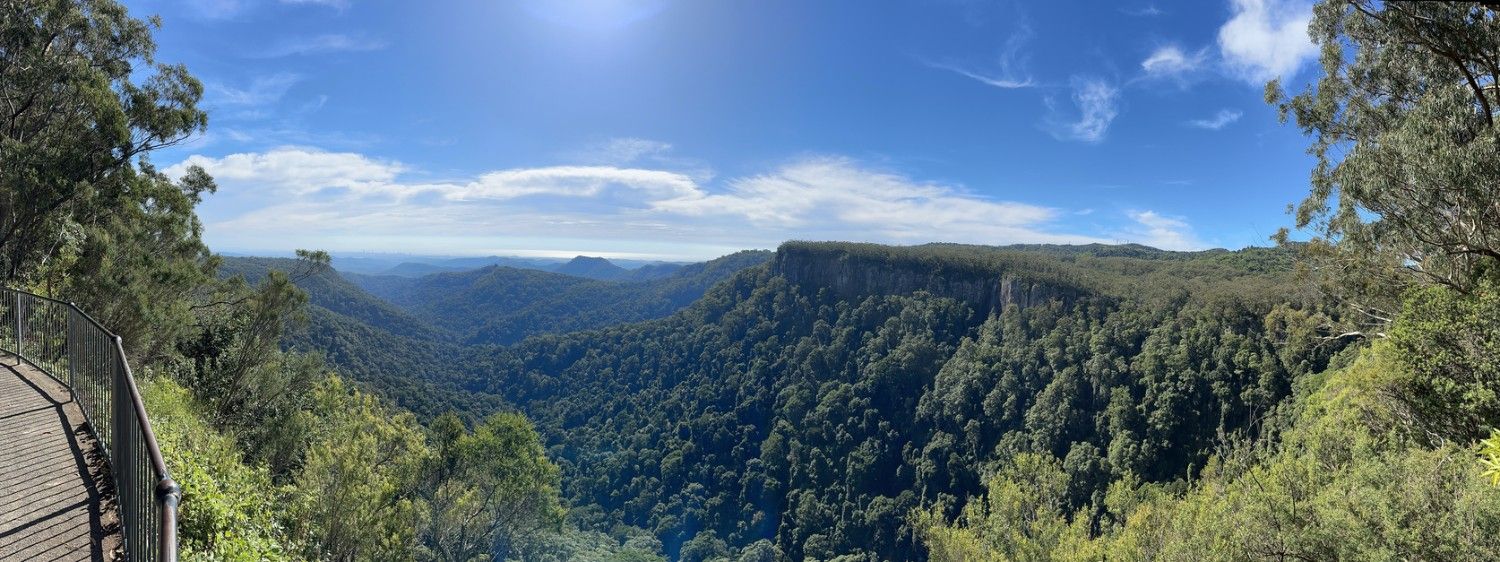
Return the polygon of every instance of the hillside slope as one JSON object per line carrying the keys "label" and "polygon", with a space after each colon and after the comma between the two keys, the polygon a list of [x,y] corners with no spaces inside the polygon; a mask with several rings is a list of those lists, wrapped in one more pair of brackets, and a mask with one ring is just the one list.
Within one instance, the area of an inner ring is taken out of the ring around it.
{"label": "hillside slope", "polygon": [[317,352],[349,377],[381,392],[401,406],[426,419],[455,409],[471,413],[471,419],[479,413],[505,409],[506,402],[497,396],[474,393],[451,384],[466,377],[470,348],[452,341],[451,335],[362,290],[328,267],[314,266],[292,259],[272,258],[227,257],[219,270],[222,277],[243,276],[250,284],[257,284],[271,269],[293,274],[292,279],[308,295],[307,322],[292,329],[282,342],[286,348]]}
{"label": "hillside slope", "polygon": [[762,263],[771,257],[771,252],[745,251],[706,262],[674,268],[664,277],[639,281],[602,281],[555,273],[496,266],[470,271],[435,274],[409,281],[398,277],[350,275],[349,279],[430,324],[460,335],[465,342],[477,344],[510,344],[536,334],[578,331],[666,316],[696,301],[708,288],[739,271]]}
{"label": "hillside slope", "polygon": [[630,272],[624,268],[620,267],[601,257],[578,256],[551,269],[555,273],[598,280],[619,280],[628,276]]}
{"label": "hillside slope", "polygon": [[446,337],[427,322],[369,293],[340,275],[330,267],[321,266],[309,271],[310,265],[290,258],[225,257],[218,273],[223,277],[243,276],[249,284],[256,284],[271,270],[295,273],[294,282],[308,294],[309,304],[397,335],[423,339],[442,339]]}

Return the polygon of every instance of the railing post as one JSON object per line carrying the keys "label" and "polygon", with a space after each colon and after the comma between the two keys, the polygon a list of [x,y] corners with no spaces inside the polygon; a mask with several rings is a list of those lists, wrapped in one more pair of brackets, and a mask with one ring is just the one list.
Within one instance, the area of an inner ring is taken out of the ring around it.
{"label": "railing post", "polygon": [[68,364],[68,384],[70,394],[75,395],[75,403],[77,400],[76,395],[77,381],[76,377],[78,358],[78,335],[76,331],[74,319],[77,307],[70,301],[65,311],[66,315],[65,324],[65,338],[64,343]]}
{"label": "railing post", "polygon": [[181,496],[181,487],[173,480],[168,478],[161,481],[157,487],[158,502],[161,507],[161,526],[159,536],[159,544],[160,562],[177,562],[177,539],[176,532],[178,507]]}
{"label": "railing post", "polygon": [[22,295],[20,291],[15,291],[15,310],[14,310],[15,324],[16,356],[24,359],[23,346],[21,306],[22,300]]}

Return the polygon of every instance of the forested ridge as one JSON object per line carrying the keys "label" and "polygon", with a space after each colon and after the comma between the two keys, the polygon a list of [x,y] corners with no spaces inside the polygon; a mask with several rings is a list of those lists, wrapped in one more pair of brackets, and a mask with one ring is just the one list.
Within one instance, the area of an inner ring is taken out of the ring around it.
{"label": "forested ridge", "polygon": [[458,340],[476,344],[510,344],[535,334],[575,331],[664,316],[693,302],[714,284],[742,269],[767,260],[770,252],[745,251],[706,262],[673,268],[659,277],[648,271],[646,280],[600,280],[566,274],[495,265],[467,271],[439,273],[412,279],[354,275],[349,278],[376,296],[400,306],[424,322],[445,329]]}
{"label": "forested ridge", "polygon": [[0,134],[0,274],[9,285],[73,300],[123,337],[168,464],[183,488],[180,536],[185,560],[662,560],[707,561],[1500,560],[1500,131],[1497,127],[1500,17],[1482,3],[1319,2],[1309,30],[1323,50],[1321,79],[1298,93],[1271,82],[1266,98],[1311,139],[1311,188],[1275,247],[1176,253],[1137,245],[905,246],[793,240],[770,252],[742,252],[645,281],[604,281],[499,267],[405,279],[341,276],[323,251],[299,251],[297,259],[221,258],[204,245],[196,208],[217,186],[200,167],[168,178],[146,156],[206,130],[202,85],[182,67],[154,61],[153,26],[110,0],[0,3],[0,98],[27,99]]}
{"label": "forested ridge", "polygon": [[[1196,475],[1217,449],[1259,438],[1291,392],[1293,378],[1322,369],[1339,344],[1288,352],[1289,320],[1312,312],[1314,297],[1287,295],[1296,248],[1184,253],[1125,246],[1066,247],[890,246],[795,242],[784,244],[767,264],[737,273],[683,311],[663,320],[562,335],[538,336],[511,347],[465,347],[393,334],[379,326],[381,308],[327,271],[297,281],[325,308],[312,316],[319,327],[293,340],[324,352],[367,384],[428,417],[454,407],[468,420],[511,403],[534,419],[562,471],[575,522],[603,533],[622,523],[652,530],[671,557],[770,548],[794,559],[855,555],[910,558],[922,555],[909,514],[933,506],[955,514],[970,496],[982,492],[985,469],[1023,453],[1043,453],[1068,460],[1070,510],[1099,504],[1109,483],[1128,475],[1163,482]],[[432,276],[426,284],[447,283],[445,295],[465,295],[477,279],[500,292],[493,270]],[[340,333],[350,347],[323,338]]]}
{"label": "forested ridge", "polygon": [[[538,333],[612,325],[631,320],[664,316],[693,302],[716,282],[769,259],[771,252],[748,251],[678,268],[663,278],[631,282],[592,280],[558,274],[500,266],[399,280],[399,286],[375,285],[387,301],[365,291],[328,266],[283,258],[230,257],[218,268],[219,277],[257,284],[273,271],[294,272],[288,280],[308,295],[305,321],[291,327],[282,342],[286,349],[315,353],[356,380],[368,385],[425,420],[450,411],[477,417],[504,407],[503,397],[468,390],[474,386],[454,385],[454,381],[474,379],[475,365],[471,358],[495,346],[482,337],[462,334],[492,334],[501,325],[514,332],[508,339]],[[381,276],[356,277],[362,284],[380,283]]]}
{"label": "forested ridge", "polygon": [[744,272],[670,319],[595,332],[535,338],[495,352],[469,383],[512,401],[536,421],[566,475],[564,491],[582,510],[657,531],[671,555],[693,560],[747,548],[772,548],[792,559],[829,559],[840,555],[902,560],[922,555],[908,513],[932,505],[955,511],[980,488],[985,469],[1027,452],[1064,458],[1074,483],[1067,500],[1070,512],[1102,498],[1108,484],[1128,473],[1163,482],[1196,475],[1217,447],[1261,436],[1265,419],[1276,414],[1297,376],[1320,370],[1336,347],[1288,355],[1276,345],[1289,336],[1273,320],[1307,307],[1284,294],[1289,270],[1254,272],[1260,263],[1291,250],[1258,250],[1156,259],[956,246],[909,248],[843,244],[787,243],[768,266]]}

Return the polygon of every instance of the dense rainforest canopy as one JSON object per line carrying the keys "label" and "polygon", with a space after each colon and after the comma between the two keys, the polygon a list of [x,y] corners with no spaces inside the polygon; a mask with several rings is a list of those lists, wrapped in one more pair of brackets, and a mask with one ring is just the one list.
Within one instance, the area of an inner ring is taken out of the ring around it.
{"label": "dense rainforest canopy", "polygon": [[401,279],[339,275],[322,252],[301,252],[298,259],[220,258],[204,245],[195,208],[216,186],[200,168],[170,179],[150,165],[148,153],[206,128],[201,86],[184,68],[153,61],[152,27],[110,0],[0,1],[0,93],[11,115],[0,132],[0,274],[7,284],[74,300],[124,337],[171,468],[184,487],[181,540],[188,558],[216,560],[1324,560],[1500,560],[1500,206],[1500,94],[1500,19],[1481,4],[1321,1],[1310,30],[1322,47],[1323,78],[1304,93],[1270,85],[1267,98],[1310,135],[1318,163],[1294,224],[1312,240],[1237,251],[1169,252],[1138,246],[911,246],[802,242],[632,278],[610,269],[606,280],[498,267]]}

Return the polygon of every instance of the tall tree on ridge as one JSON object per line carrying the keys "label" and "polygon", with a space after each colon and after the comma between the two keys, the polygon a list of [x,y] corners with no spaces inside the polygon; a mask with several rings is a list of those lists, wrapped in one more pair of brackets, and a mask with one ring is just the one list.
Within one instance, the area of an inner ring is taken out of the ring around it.
{"label": "tall tree on ridge", "polygon": [[[133,194],[132,182],[140,172],[134,163],[151,151],[178,143],[206,127],[207,114],[197,107],[204,88],[183,66],[156,63],[151,32],[160,22],[135,19],[115,0],[2,0],[0,8],[0,144],[0,281],[34,281],[37,269],[76,245],[89,226],[115,214],[123,198],[143,206],[151,205],[150,193]],[[190,182],[180,188],[194,199],[210,183]]]}
{"label": "tall tree on ridge", "polygon": [[1435,283],[1468,293],[1484,278],[1500,273],[1500,112],[1500,12],[1477,2],[1377,2],[1373,0],[1327,0],[1317,5],[1308,32],[1320,46],[1323,75],[1316,85],[1290,98],[1276,80],[1267,85],[1267,99],[1315,139],[1308,151],[1317,158],[1309,195],[1295,208],[1296,227],[1311,230],[1316,237],[1309,246],[1314,268],[1335,297],[1349,304],[1354,313],[1350,334],[1377,335],[1395,314],[1403,290],[1414,283]]}

